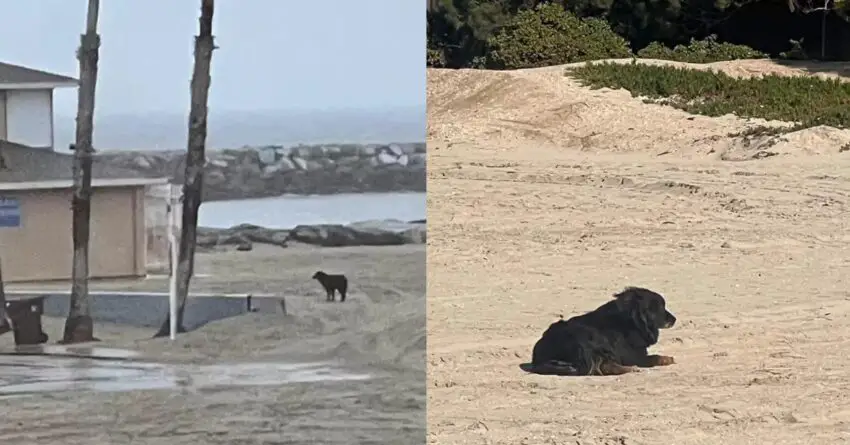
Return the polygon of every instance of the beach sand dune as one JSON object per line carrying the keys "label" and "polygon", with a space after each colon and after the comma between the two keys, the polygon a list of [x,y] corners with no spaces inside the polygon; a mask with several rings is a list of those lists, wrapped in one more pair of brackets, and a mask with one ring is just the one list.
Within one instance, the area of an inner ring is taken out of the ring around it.
{"label": "beach sand dune", "polygon": [[[724,162],[717,153],[744,155],[749,149],[727,135],[752,124],[742,119],[701,117],[643,102],[622,91],[589,90],[562,76],[562,67],[515,72],[429,70],[429,142],[428,397],[429,443],[438,444],[720,444],[835,444],[847,439],[850,416],[850,356],[844,353],[850,333],[850,294],[847,290],[850,194],[850,158],[839,152],[846,132],[829,130],[837,139],[824,138],[817,128],[790,135],[775,157],[741,162]],[[679,324],[663,334],[655,351],[676,357],[677,365],[616,377],[556,378],[524,374],[517,365],[530,360],[532,345],[552,321],[593,309],[627,285],[645,286],[665,294]],[[743,72],[789,70],[765,60],[723,64]]]}

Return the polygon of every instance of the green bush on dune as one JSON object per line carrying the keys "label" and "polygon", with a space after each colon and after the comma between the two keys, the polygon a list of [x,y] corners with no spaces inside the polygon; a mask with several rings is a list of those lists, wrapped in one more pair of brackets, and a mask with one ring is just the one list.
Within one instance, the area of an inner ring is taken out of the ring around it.
{"label": "green bush on dune", "polygon": [[607,22],[596,18],[580,19],[557,4],[543,3],[535,8],[521,11],[488,40],[489,50],[486,65],[491,68],[504,69],[530,68],[564,64],[599,59],[632,57],[627,41],[613,32]]}
{"label": "green bush on dune", "polygon": [[445,55],[443,52],[431,49],[426,49],[426,64],[431,67],[442,68],[446,66],[446,62]]}
{"label": "green bush on dune", "polygon": [[766,58],[768,55],[744,45],[718,42],[716,36],[712,35],[703,40],[692,39],[688,45],[678,45],[673,48],[667,47],[658,42],[654,42],[637,52],[637,56],[641,58],[667,60],[691,63],[707,63],[733,60]]}
{"label": "green bush on dune", "polygon": [[[484,66],[499,69],[515,69],[540,67],[611,58],[622,58],[633,57],[627,41],[613,31],[606,21],[596,18],[579,18],[556,3],[541,3],[536,8],[521,10],[487,40],[488,51]],[[767,55],[746,46],[718,42],[714,35],[702,40],[692,39],[688,45],[679,45],[671,49],[656,41],[638,52],[637,57],[696,63],[705,63],[730,60],[763,58]],[[436,54],[429,56],[429,66],[441,66],[445,64]]]}
{"label": "green bush on dune", "polygon": [[850,129],[850,83],[813,77],[791,77],[772,75],[747,79],[737,78],[718,72],[663,66],[654,66],[637,63],[619,64],[604,62],[590,64],[568,70],[567,75],[592,88],[627,89],[634,96],[643,96],[654,102],[669,105],[695,114],[718,116],[731,113],[741,117],[796,122],[796,129],[822,125]]}

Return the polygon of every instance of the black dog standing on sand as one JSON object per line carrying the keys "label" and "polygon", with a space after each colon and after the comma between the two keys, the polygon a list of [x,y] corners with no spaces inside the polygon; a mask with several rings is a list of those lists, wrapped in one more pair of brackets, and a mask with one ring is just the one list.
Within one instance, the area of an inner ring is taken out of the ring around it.
{"label": "black dog standing on sand", "polygon": [[647,348],[657,343],[659,336],[659,330],[673,327],[676,321],[675,316],[666,310],[666,300],[659,294],[648,289],[636,287],[629,287],[614,296],[613,300],[588,313],[552,323],[533,348],[532,364],[520,365],[525,371],[540,374],[570,376],[593,375],[619,375],[636,371],[641,367],[667,366],[674,363],[673,357],[648,354]]}
{"label": "black dog standing on sand", "polygon": [[311,278],[318,280],[325,290],[327,294],[326,301],[335,301],[335,292],[339,290],[340,296],[340,302],[344,302],[346,300],[346,296],[348,284],[347,278],[343,274],[335,275],[326,274],[324,271],[317,271]]}

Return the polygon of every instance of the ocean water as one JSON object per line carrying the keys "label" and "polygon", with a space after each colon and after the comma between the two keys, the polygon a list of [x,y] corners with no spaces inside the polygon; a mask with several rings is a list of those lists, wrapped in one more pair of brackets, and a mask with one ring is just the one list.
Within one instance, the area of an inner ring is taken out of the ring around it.
{"label": "ocean water", "polygon": [[373,193],[299,196],[295,195],[243,200],[206,202],[201,205],[199,217],[199,226],[206,227],[225,228],[244,223],[253,224],[269,228],[288,229],[300,224],[346,224],[352,222],[379,219],[395,219],[404,221],[426,219],[426,194],[422,192],[400,192],[398,193]]}

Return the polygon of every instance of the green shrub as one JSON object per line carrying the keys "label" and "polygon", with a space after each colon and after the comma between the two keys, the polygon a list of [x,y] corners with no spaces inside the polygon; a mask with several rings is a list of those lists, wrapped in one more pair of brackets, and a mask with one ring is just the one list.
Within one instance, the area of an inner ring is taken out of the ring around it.
{"label": "green shrub", "polygon": [[741,117],[796,122],[798,128],[824,125],[841,128],[850,128],[850,84],[834,79],[824,79],[813,77],[791,77],[772,75],[749,79],[735,78],[723,73],[665,66],[651,66],[633,62],[629,64],[597,63],[571,69],[566,74],[593,88],[627,89],[634,96],[643,96],[655,102],[672,106],[696,114],[716,116],[732,113]]}
{"label": "green shrub", "polygon": [[607,22],[599,19],[580,19],[557,4],[543,3],[532,9],[522,10],[492,37],[488,41],[489,49],[487,66],[492,68],[507,69],[529,68],[555,65],[599,59],[632,57],[627,41],[613,32]]}
{"label": "green shrub", "polygon": [[671,49],[658,42],[654,42],[637,52],[638,57],[643,58],[667,60],[691,63],[707,63],[732,60],[767,58],[766,54],[746,46],[727,43],[717,43],[716,36],[712,35],[703,40],[692,39],[688,45],[678,45]]}
{"label": "green shrub", "polygon": [[437,49],[430,49],[430,48],[426,50],[426,66],[430,67],[441,68],[446,67],[446,59],[444,51]]}
{"label": "green shrub", "polygon": [[781,52],[779,55],[779,58],[789,60],[810,60],[808,55],[803,47],[804,39],[802,38],[799,40],[789,39],[790,47],[788,51]]}

